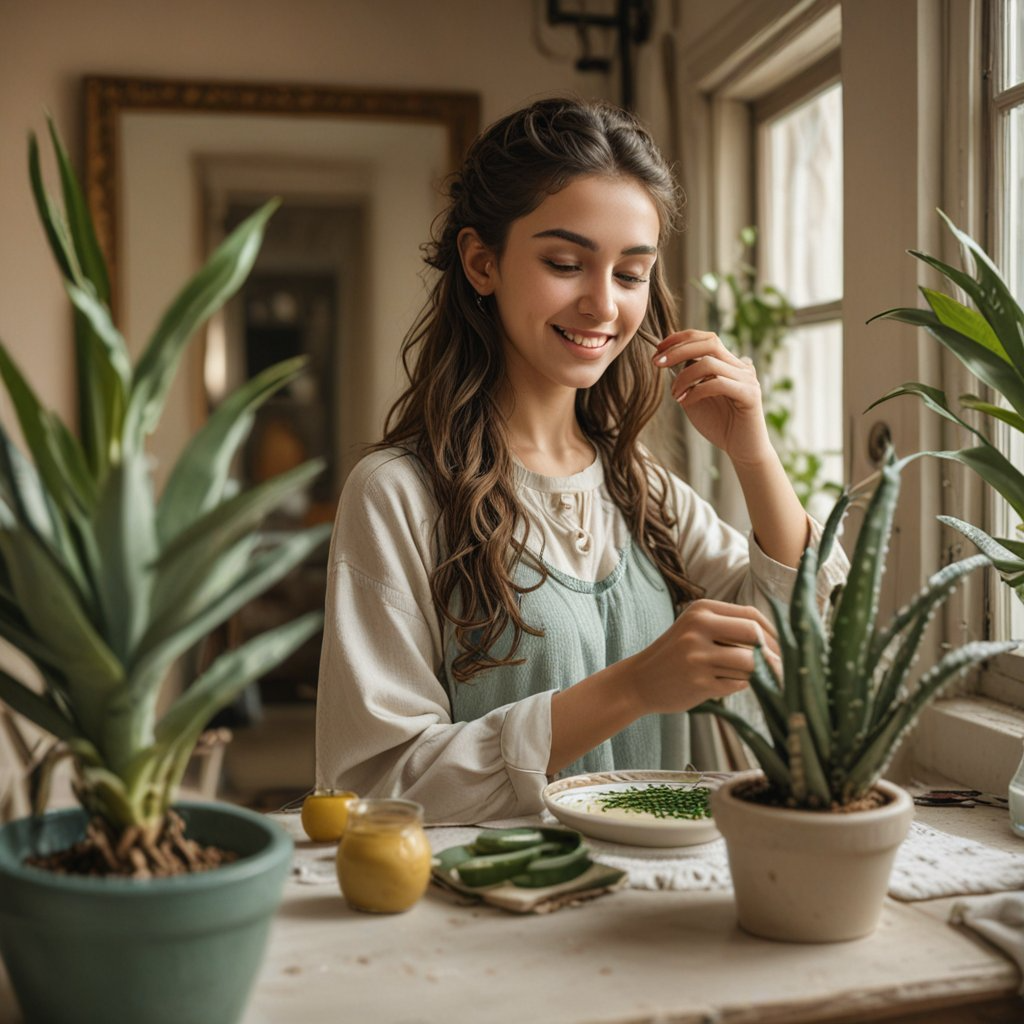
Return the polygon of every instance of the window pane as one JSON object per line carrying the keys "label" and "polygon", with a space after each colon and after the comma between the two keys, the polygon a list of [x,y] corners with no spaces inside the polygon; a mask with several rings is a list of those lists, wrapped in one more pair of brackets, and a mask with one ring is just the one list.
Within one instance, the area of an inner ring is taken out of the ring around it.
{"label": "window pane", "polygon": [[[776,357],[772,370],[772,380],[777,382],[788,377],[794,383],[788,398],[789,411],[788,431],[793,447],[799,452],[811,454],[821,459],[821,466],[811,482],[816,496],[807,505],[811,514],[824,521],[837,496],[820,490],[825,483],[843,484],[842,341],[842,321],[836,320],[798,327],[792,330]],[[795,460],[797,472],[808,472],[808,460],[802,455]],[[794,453],[782,451],[781,456],[792,466]],[[801,480],[794,479],[798,492],[802,490]]]}
{"label": "window pane", "polygon": [[1024,231],[1021,226],[1024,215],[1024,105],[1012,109],[1003,120],[1005,163],[1005,194],[1003,202],[1004,258],[1003,265],[1010,289],[1019,300],[1024,301]]}
{"label": "window pane", "polygon": [[[1002,264],[1009,287],[1018,301],[1024,303],[1024,175],[1024,106],[1017,106],[1001,119],[1005,154],[1003,210],[1001,221],[1003,228],[1002,248],[1003,256]],[[1024,638],[1024,603],[1010,596],[1008,614],[1009,637]],[[1024,466],[1024,435],[1008,428],[1003,431],[1003,438],[1009,446],[1008,455],[1014,466]],[[1003,504],[1003,536],[1024,541],[1024,530],[1018,530],[1018,517],[1007,504]],[[1023,58],[1021,38],[1024,28],[1018,22],[1024,14],[1024,5],[1012,4],[1018,20],[1008,24],[1017,27],[1009,33],[1016,43],[1018,78]]]}
{"label": "window pane", "polygon": [[1024,81],[1024,4],[1019,0],[1003,0],[1003,22],[1005,35],[1003,41],[1003,70],[1001,88],[1006,89]]}
{"label": "window pane", "polygon": [[782,290],[796,307],[834,301],[842,296],[842,122],[841,87],[838,83],[764,126],[763,152],[765,156],[765,228],[764,277]]}

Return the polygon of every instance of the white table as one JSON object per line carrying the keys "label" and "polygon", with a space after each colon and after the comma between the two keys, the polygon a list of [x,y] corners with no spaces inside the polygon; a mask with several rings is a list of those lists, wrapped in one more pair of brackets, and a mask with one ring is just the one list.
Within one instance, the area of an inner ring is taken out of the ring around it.
{"label": "white table", "polygon": [[[289,881],[271,932],[269,948],[243,1024],[639,1024],[790,1024],[887,1019],[940,1024],[1024,1021],[1024,1005],[1015,994],[1020,978],[1011,961],[970,933],[946,924],[951,899],[910,904],[887,900],[879,929],[867,939],[831,945],[794,945],[758,940],[737,929],[731,896],[718,893],[625,890],[547,915],[514,915],[479,905],[467,906],[434,889],[410,912],[389,917],[351,912],[335,887]],[[918,808],[920,821],[1012,850],[1020,842],[1008,830],[1005,813],[981,807],[955,810]],[[19,1021],[6,980],[0,977],[0,1024]],[[975,1005],[957,1012],[957,1005],[987,1004],[984,1019]]]}
{"label": "white table", "polygon": [[[951,899],[910,904],[887,900],[878,932],[864,940],[829,945],[793,945],[759,940],[737,929],[731,895],[716,893],[625,890],[547,915],[515,915],[480,905],[466,906],[434,889],[407,914],[377,917],[349,910],[335,886],[311,886],[289,881],[245,1024],[352,1022],[372,1024],[549,1024],[675,1024],[861,1021],[875,1018],[910,1019],[910,1013],[970,1002],[1004,1000],[991,1020],[1024,1021],[1024,1004],[1015,995],[1020,976],[1011,961],[972,934],[945,923]],[[918,808],[920,821],[1009,848],[1019,842],[1008,829],[1005,812],[982,807],[957,810]],[[928,1021],[977,1020],[972,1009],[965,1017],[928,1015]]]}

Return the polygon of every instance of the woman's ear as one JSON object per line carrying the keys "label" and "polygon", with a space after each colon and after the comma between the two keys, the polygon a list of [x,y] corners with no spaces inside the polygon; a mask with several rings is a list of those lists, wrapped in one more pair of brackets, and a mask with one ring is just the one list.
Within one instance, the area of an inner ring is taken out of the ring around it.
{"label": "woman's ear", "polygon": [[489,295],[493,293],[496,285],[496,260],[490,248],[485,245],[474,228],[466,227],[459,232],[457,242],[461,263],[465,274],[470,284],[479,295]]}

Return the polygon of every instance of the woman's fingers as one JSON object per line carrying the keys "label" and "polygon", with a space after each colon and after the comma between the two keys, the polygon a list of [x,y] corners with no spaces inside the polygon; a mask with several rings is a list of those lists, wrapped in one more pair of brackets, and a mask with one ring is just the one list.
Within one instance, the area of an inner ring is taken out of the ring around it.
{"label": "woman's fingers", "polygon": [[658,367],[674,368],[706,356],[715,356],[734,366],[741,366],[743,362],[727,349],[716,334],[709,332],[687,330],[669,336],[657,346],[654,361]]}
{"label": "woman's fingers", "polygon": [[673,380],[671,389],[674,396],[678,399],[692,388],[703,382],[721,378],[743,381],[753,377],[748,365],[742,363],[738,365],[730,363],[714,355],[706,355],[695,360],[684,367]]}
{"label": "woman's fingers", "polygon": [[761,645],[777,655],[781,653],[775,628],[766,615],[754,606],[733,604],[707,599],[703,599],[690,606],[690,612],[708,618],[708,622],[704,627],[707,635],[717,643],[749,646]]}

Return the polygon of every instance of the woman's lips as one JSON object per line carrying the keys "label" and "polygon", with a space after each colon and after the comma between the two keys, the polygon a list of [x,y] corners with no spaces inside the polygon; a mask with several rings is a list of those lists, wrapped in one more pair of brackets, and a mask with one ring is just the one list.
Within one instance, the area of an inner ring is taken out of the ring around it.
{"label": "woman's lips", "polygon": [[561,339],[574,350],[581,354],[597,354],[603,351],[613,339],[613,335],[591,332],[578,332],[556,325],[552,326]]}

